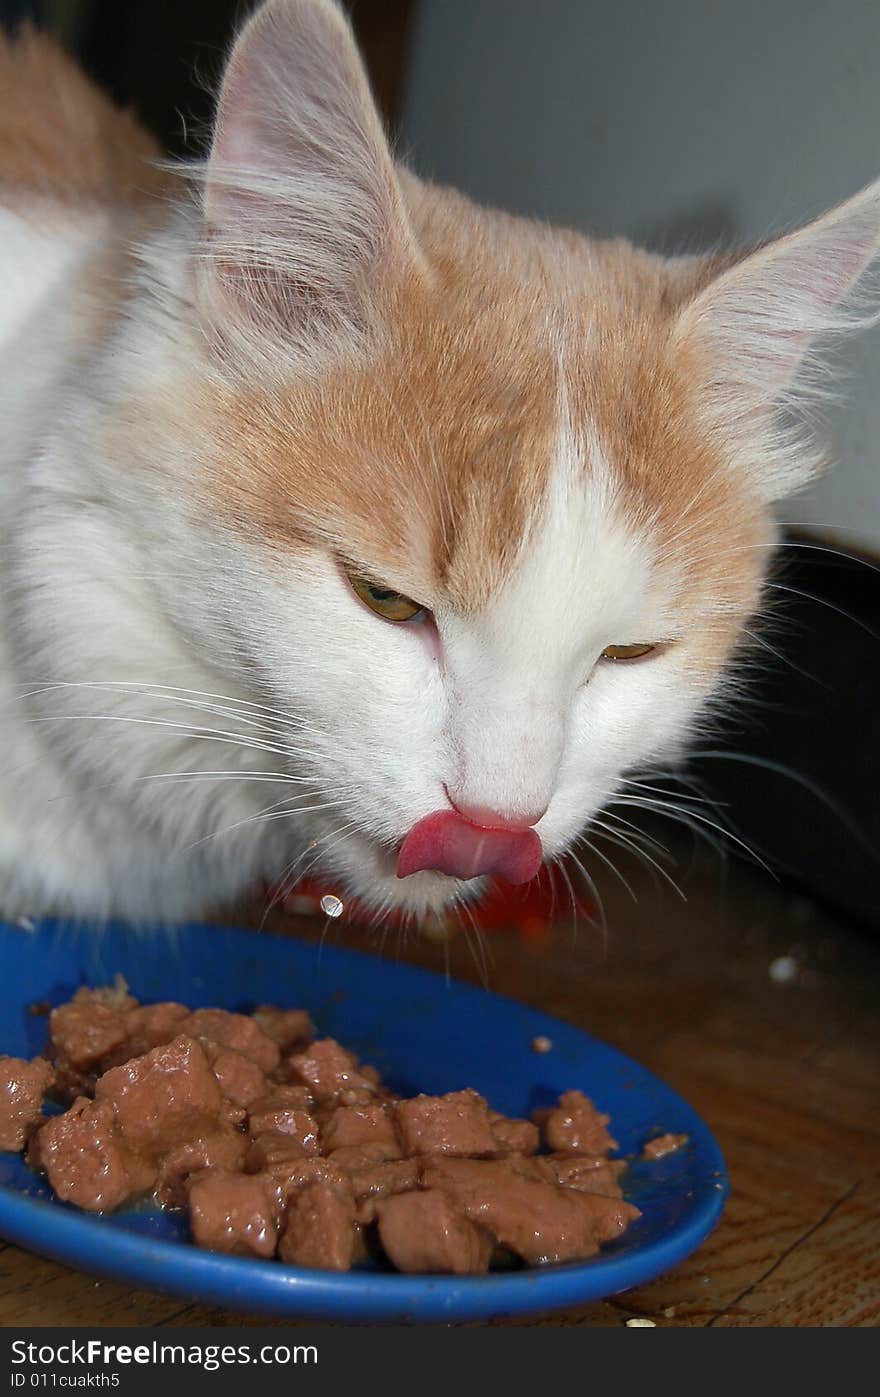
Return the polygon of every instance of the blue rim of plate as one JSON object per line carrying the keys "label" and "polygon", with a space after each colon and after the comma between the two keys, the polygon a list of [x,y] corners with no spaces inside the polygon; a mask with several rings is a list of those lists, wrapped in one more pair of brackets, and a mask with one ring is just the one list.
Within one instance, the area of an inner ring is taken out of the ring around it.
{"label": "blue rim of plate", "polygon": [[[580,1087],[612,1116],[612,1130],[627,1155],[636,1155],[647,1138],[667,1130],[688,1134],[688,1145],[652,1164],[636,1159],[623,1178],[626,1195],[643,1209],[643,1216],[619,1239],[587,1261],[500,1272],[481,1277],[417,1276],[358,1269],[345,1273],[311,1271],[198,1250],[187,1241],[147,1235],[168,1225],[168,1215],[137,1208],[106,1217],[85,1214],[64,1203],[32,1195],[47,1188],[16,1156],[0,1155],[0,1238],[99,1276],[200,1303],[271,1316],[362,1322],[463,1322],[549,1311],[588,1303],[646,1283],[685,1260],[712,1231],[722,1212],[729,1188],[723,1157],[707,1125],[680,1096],[640,1065],[582,1030],[507,998],[361,951],[317,947],[282,936],[200,925],[147,934],[114,924],[99,931],[61,922],[42,922],[31,933],[0,923],[0,1023],[18,1014],[18,1040],[4,1028],[0,1051],[35,1054],[46,1025],[28,1014],[26,1006],[42,998],[58,1003],[82,983],[107,983],[120,970],[141,999],[178,998],[185,1002],[243,1009],[267,1001],[310,1009],[322,1034],[331,1033],[375,1063],[392,1084],[408,1093],[477,1086],[499,1110],[520,1115],[569,1087]],[[552,1052],[538,1056],[530,1046],[536,1036],[551,1038]],[[164,961],[156,953],[156,936],[167,938]]]}

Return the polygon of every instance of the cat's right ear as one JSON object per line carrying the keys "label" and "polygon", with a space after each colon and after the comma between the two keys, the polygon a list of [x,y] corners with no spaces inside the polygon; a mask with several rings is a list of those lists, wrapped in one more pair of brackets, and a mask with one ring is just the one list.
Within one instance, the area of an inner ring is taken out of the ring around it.
{"label": "cat's right ear", "polygon": [[223,345],[244,339],[248,357],[263,349],[277,361],[280,346],[292,357],[308,356],[363,333],[371,297],[382,279],[415,264],[417,257],[391,155],[349,23],[333,0],[268,0],[247,23],[234,46],[223,80],[203,190],[204,234],[199,269],[200,305]]}
{"label": "cat's right ear", "polygon": [[813,449],[809,433],[796,429],[805,399],[826,391],[827,365],[823,352],[836,336],[874,324],[878,318],[877,279],[866,291],[866,276],[880,261],[880,180],[814,222],[747,255],[710,282],[682,311],[675,330],[677,342],[688,353],[690,375],[709,427],[727,442],[744,468],[754,473],[756,487],[768,499],[778,498],[800,487],[820,468],[822,456]]}

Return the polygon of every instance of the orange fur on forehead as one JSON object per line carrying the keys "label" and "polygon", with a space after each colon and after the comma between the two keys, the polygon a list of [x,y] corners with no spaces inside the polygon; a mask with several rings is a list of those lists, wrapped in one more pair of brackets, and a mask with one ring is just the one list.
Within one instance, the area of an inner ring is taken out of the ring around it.
{"label": "orange fur on forehead", "polygon": [[225,507],[282,543],[300,535],[321,537],[380,578],[434,605],[441,601],[467,611],[484,603],[510,569],[544,497],[558,433],[559,393],[558,353],[531,287],[476,287],[471,271],[451,265],[436,268],[432,279],[396,287],[384,349],[367,363],[340,367],[314,383],[294,383],[285,389],[246,390],[208,398],[212,434],[223,443],[218,488]]}
{"label": "orange fur on forehead", "polygon": [[[428,273],[411,273],[385,297],[382,347],[371,359],[284,389],[210,391],[202,407],[218,449],[217,491],[224,510],[281,544],[317,538],[426,604],[478,610],[503,583],[542,512],[566,416],[580,441],[587,489],[591,441],[598,442],[616,482],[615,495],[635,534],[655,530],[661,558],[687,576],[693,600],[714,589],[719,615],[751,610],[761,571],[755,543],[763,520],[698,424],[688,363],[670,335],[677,309],[717,271],[719,263],[665,261],[620,243],[602,243],[476,208],[460,196],[406,179],[407,200]],[[727,548],[742,543],[744,562],[723,583],[717,561],[719,537]],[[730,640],[732,625],[718,621],[719,645]]]}

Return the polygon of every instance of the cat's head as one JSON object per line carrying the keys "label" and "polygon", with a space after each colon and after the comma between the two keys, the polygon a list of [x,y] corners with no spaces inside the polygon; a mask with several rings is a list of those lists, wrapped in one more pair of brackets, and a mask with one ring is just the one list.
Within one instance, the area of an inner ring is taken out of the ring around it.
{"label": "cat's head", "polygon": [[331,0],[272,0],[243,30],[227,68],[202,189],[196,283],[205,348],[179,411],[199,513],[213,531],[212,593],[216,626],[231,635],[228,663],[297,720],[290,727],[291,764],[315,783],[315,855],[350,888],[380,905],[439,906],[465,888],[452,874],[496,867],[516,878],[570,846],[632,768],[675,752],[721,679],[757,601],[774,531],[770,503],[808,479],[819,463],[792,414],[818,337],[856,322],[849,293],[873,258],[880,234],[880,188],[873,187],[809,227],[747,255],[670,260],[480,209],[455,193],[423,184],[392,161],[347,22]]}

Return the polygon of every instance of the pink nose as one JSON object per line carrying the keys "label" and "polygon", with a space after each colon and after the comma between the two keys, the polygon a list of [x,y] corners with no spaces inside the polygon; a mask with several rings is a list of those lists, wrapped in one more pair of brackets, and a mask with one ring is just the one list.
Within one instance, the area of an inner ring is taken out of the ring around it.
{"label": "pink nose", "polygon": [[467,803],[453,797],[444,785],[445,792],[454,810],[468,821],[481,827],[502,830],[524,830],[538,824],[548,808],[545,804],[542,809],[519,815],[502,815],[489,807]]}
{"label": "pink nose", "polygon": [[412,828],[402,844],[398,858],[397,877],[404,878],[415,872],[428,869],[441,872],[462,879],[494,874],[513,884],[529,882],[540,870],[543,854],[541,841],[534,829],[489,827],[474,823],[453,810],[440,810],[427,815]]}

